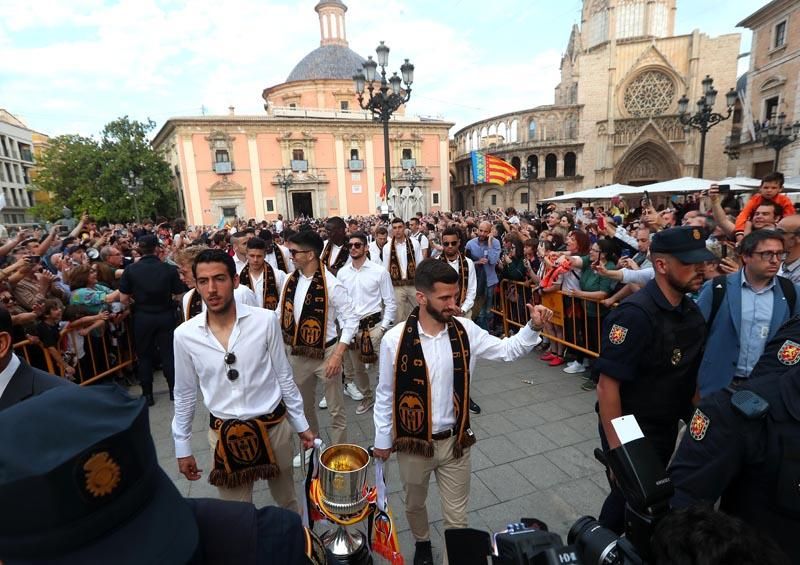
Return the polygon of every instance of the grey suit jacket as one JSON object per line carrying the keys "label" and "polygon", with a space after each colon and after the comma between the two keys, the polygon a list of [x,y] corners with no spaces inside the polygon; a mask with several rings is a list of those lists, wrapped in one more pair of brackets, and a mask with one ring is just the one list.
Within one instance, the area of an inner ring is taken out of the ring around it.
{"label": "grey suit jacket", "polygon": [[0,410],[3,410],[17,403],[54,387],[74,384],[69,381],[32,367],[23,360],[20,360],[20,365],[17,370],[12,376],[5,390],[0,398]]}

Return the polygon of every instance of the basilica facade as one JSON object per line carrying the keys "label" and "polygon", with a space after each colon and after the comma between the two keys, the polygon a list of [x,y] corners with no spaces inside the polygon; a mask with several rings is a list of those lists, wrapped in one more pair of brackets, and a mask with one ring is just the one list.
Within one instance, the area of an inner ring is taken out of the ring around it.
{"label": "basilica facade", "polygon": [[[725,92],[736,85],[736,70],[740,39],[739,33],[712,38],[696,30],[686,35],[674,35],[676,0],[584,0],[580,27],[574,24],[561,63],[561,81],[555,88],[554,104],[506,113],[476,122],[456,132],[454,142],[454,207],[459,208],[491,208],[510,206],[525,210],[541,199],[613,183],[641,185],[684,176],[698,176],[700,135],[679,123],[678,101],[685,93],[692,103],[702,95],[705,75],[711,75],[719,93],[714,111],[725,113]],[[513,163],[520,172],[519,177],[503,187],[473,184],[469,155],[472,150],[486,151]],[[705,178],[723,178],[726,172],[727,158],[723,151],[730,128],[720,126],[710,131],[706,140]]]}

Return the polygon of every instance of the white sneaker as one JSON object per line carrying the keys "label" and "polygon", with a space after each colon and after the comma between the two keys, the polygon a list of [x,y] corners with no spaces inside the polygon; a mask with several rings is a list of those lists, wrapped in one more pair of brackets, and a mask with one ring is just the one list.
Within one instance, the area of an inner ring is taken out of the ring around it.
{"label": "white sneaker", "polygon": [[317,406],[321,409],[327,409],[327,401],[325,397],[323,395],[323,397]]}
{"label": "white sneaker", "polygon": [[572,374],[576,374],[584,372],[586,370],[580,362],[574,361],[569,363],[566,367],[562,369],[564,373]]}
{"label": "white sneaker", "polygon": [[[293,467],[298,469],[301,465],[301,453],[298,453],[293,459]],[[305,452],[305,464],[308,465],[310,459],[314,449],[307,449]]]}
{"label": "white sneaker", "polygon": [[348,396],[352,399],[356,401],[360,401],[364,398],[362,393],[358,389],[355,383],[351,381],[346,383],[344,387],[344,394]]}

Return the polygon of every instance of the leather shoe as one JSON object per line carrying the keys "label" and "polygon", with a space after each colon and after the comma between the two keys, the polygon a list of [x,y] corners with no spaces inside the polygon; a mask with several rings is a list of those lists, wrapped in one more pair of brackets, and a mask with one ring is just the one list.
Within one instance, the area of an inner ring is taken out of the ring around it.
{"label": "leather shoe", "polygon": [[146,394],[142,396],[144,396],[146,400],[148,406],[150,407],[154,406],[155,402],[153,394]]}
{"label": "leather shoe", "polygon": [[432,547],[430,541],[417,541],[416,544],[413,565],[433,565]]}
{"label": "leather shoe", "polygon": [[480,406],[471,399],[470,398],[469,405],[469,411],[474,414],[480,414],[481,410]]}

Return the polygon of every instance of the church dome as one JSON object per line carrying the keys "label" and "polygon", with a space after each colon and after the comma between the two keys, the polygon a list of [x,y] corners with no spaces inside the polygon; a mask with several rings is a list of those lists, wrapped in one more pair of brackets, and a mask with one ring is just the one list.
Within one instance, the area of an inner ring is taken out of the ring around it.
{"label": "church dome", "polygon": [[352,80],[353,75],[360,70],[365,59],[345,45],[339,44],[326,44],[319,47],[308,54],[296,65],[287,78],[287,82],[320,79],[341,79]]}

